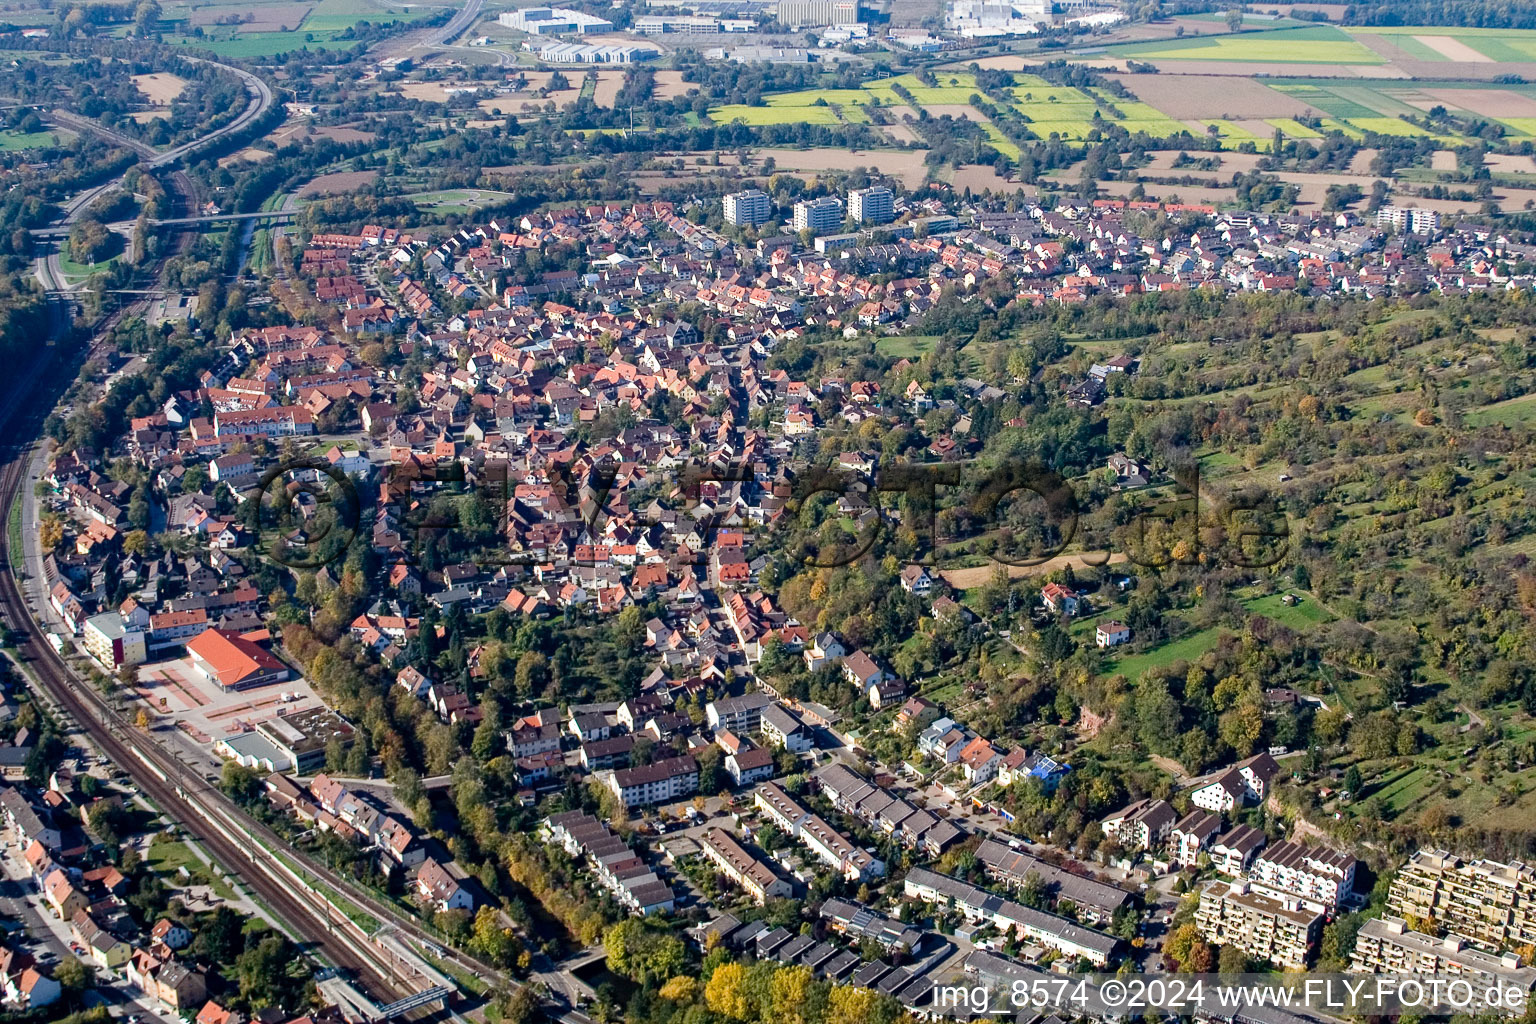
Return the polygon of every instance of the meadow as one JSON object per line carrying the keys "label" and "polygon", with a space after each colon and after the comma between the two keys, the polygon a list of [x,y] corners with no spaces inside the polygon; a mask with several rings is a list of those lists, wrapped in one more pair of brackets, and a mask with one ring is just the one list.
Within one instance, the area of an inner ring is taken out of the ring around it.
{"label": "meadow", "polygon": [[[259,16],[256,21],[240,25],[224,26],[204,25],[202,38],[186,34],[167,40],[181,45],[209,50],[220,56],[239,58],[263,57],[298,49],[328,47],[346,44],[337,42],[338,37],[362,21],[378,24],[415,21],[433,15],[438,8],[426,6],[393,7],[364,0],[320,0],[305,16],[297,28],[288,31],[266,30],[273,21],[261,17],[259,4],[251,9]],[[249,8],[227,5],[229,13],[243,13]],[[183,24],[191,26],[190,16]]]}

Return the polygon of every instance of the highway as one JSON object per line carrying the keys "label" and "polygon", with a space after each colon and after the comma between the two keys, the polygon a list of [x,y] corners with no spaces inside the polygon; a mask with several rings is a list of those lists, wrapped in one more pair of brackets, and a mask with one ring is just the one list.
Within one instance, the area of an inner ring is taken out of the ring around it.
{"label": "highway", "polygon": [[[64,110],[51,111],[48,118],[77,131],[89,132],[130,150],[143,158],[143,164],[156,169],[167,167],[207,145],[243,129],[265,114],[274,100],[271,88],[261,78],[243,69],[223,64],[216,65],[244,81],[248,97],[247,108],[230,123],[206,135],[163,152],[158,152],[143,143],[106,128],[96,122]],[[64,218],[49,230],[66,236],[92,202],[105,193],[120,186],[123,179],[119,177],[84,191],[63,204]],[[71,289],[63,272],[58,247],[43,247],[35,262],[35,273],[46,291],[57,294]],[[179,194],[188,215],[195,215],[191,182],[183,171],[172,175],[172,188]],[[57,297],[54,301],[54,336],[59,337],[68,320],[68,303]],[[216,63],[188,56],[186,60],[202,63]],[[189,246],[190,238],[183,238],[177,248]]]}
{"label": "highway", "polygon": [[382,41],[371,49],[372,56],[381,63],[405,59],[415,51],[428,50],[442,47],[472,26],[480,17],[485,0],[470,0],[449,22],[442,25]]}

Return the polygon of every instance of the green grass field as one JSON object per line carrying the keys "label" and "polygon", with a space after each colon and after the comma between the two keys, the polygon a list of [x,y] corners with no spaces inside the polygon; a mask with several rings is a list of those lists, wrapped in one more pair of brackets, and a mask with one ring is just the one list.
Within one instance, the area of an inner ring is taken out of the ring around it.
{"label": "green grass field", "polygon": [[1159,645],[1143,653],[1107,659],[1105,669],[1106,674],[1122,674],[1133,681],[1149,669],[1165,667],[1180,659],[1191,661],[1197,658],[1217,642],[1223,630],[1217,626],[1189,634],[1179,639]]}
{"label": "green grass field", "polygon": [[12,151],[50,147],[59,145],[59,140],[56,134],[50,131],[43,131],[31,133],[21,133],[10,131],[0,132],[0,151]]}
{"label": "green grass field", "polygon": [[880,355],[894,358],[916,358],[932,350],[938,339],[934,336],[913,336],[880,338],[875,345],[876,350]]}
{"label": "green grass field", "polygon": [[1385,63],[1385,59],[1346,33],[1328,26],[1315,26],[1209,37],[1205,36],[1122,45],[1112,48],[1113,55],[1141,60],[1185,60],[1266,63],[1304,63],[1358,65],[1377,65]]}
{"label": "green grass field", "polygon": [[1529,424],[1536,421],[1536,395],[1529,395],[1512,399],[1467,412],[1464,416],[1465,423],[1475,427],[1494,425],[1512,426]]}
{"label": "green grass field", "polygon": [[152,843],[145,857],[146,864],[168,884],[178,884],[177,872],[184,866],[195,884],[209,884],[220,897],[227,900],[234,900],[236,895],[227,882],[215,877],[208,866],[185,842],[159,840]]}
{"label": "green grass field", "polygon": [[227,38],[204,38],[184,37],[167,39],[175,44],[210,51],[219,56],[238,58],[266,57],[281,53],[307,49],[336,48],[343,45],[334,42],[335,32],[318,32],[296,31],[292,32],[263,32],[243,34]]}

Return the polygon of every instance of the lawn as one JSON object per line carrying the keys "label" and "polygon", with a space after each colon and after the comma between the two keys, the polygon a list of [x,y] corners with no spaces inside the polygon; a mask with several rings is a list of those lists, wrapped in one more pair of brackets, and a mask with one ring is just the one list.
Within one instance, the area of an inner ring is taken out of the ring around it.
{"label": "lawn", "polygon": [[1111,51],[1114,55],[1138,59],[1191,60],[1268,63],[1304,63],[1358,65],[1377,65],[1385,63],[1385,59],[1345,33],[1331,27],[1294,28],[1207,37],[1197,37],[1118,46]]}
{"label": "lawn", "polygon": [[1294,631],[1301,632],[1314,625],[1331,621],[1333,617],[1308,594],[1297,595],[1299,602],[1288,606],[1284,601],[1284,595],[1276,594],[1244,601],[1244,605],[1251,613],[1264,616],[1281,624]]}
{"label": "lawn", "polygon": [[1192,661],[1214,645],[1224,631],[1221,627],[1211,627],[1159,645],[1143,653],[1108,659],[1105,666],[1105,674],[1122,674],[1134,681],[1149,669],[1165,667],[1180,659]]}
{"label": "lawn", "polygon": [[57,146],[60,142],[54,132],[48,131],[42,131],[30,133],[20,133],[12,131],[0,132],[0,151],[12,151]]}
{"label": "lawn", "polygon": [[178,872],[184,867],[194,884],[209,884],[221,898],[233,901],[237,896],[227,882],[215,876],[207,863],[200,858],[186,842],[157,839],[151,845],[145,857],[145,863],[169,885],[179,885]]}
{"label": "lawn", "polygon": [[60,267],[67,278],[86,278],[96,273],[105,272],[122,256],[121,248],[118,254],[95,264],[82,264],[74,262],[66,255],[60,254]]}
{"label": "lawn", "polygon": [[876,341],[875,348],[877,353],[885,357],[915,359],[932,350],[937,340],[936,336],[914,336],[880,338]]}
{"label": "lawn", "polygon": [[463,189],[420,193],[404,196],[424,209],[434,213],[463,215],[471,212],[477,207],[505,202],[513,197],[512,193],[493,190]]}

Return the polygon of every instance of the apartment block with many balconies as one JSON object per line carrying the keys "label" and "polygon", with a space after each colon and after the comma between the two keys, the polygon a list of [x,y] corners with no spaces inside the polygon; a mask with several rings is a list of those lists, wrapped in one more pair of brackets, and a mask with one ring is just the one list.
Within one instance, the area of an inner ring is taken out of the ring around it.
{"label": "apartment block with many balconies", "polygon": [[1518,861],[1506,864],[1490,860],[1466,861],[1443,850],[1421,849],[1399,870],[1390,887],[1387,908],[1391,914],[1405,918],[1431,919],[1446,930],[1495,949],[1536,944],[1536,870]]}
{"label": "apartment block with many balconies", "polygon": [[1513,953],[1495,954],[1471,947],[1465,937],[1452,934],[1441,938],[1411,930],[1402,918],[1388,916],[1365,922],[1358,931],[1350,971],[1365,973],[1452,975],[1465,978],[1481,991],[1498,985],[1505,988],[1513,987],[1528,993],[1536,986],[1536,969],[1521,965],[1519,956]]}
{"label": "apartment block with many balconies", "polygon": [[1312,947],[1320,932],[1323,916],[1294,900],[1285,900],[1254,890],[1246,884],[1212,881],[1202,888],[1195,920],[1203,936],[1213,943],[1234,946],[1253,958],[1289,968],[1305,968],[1311,956]]}

